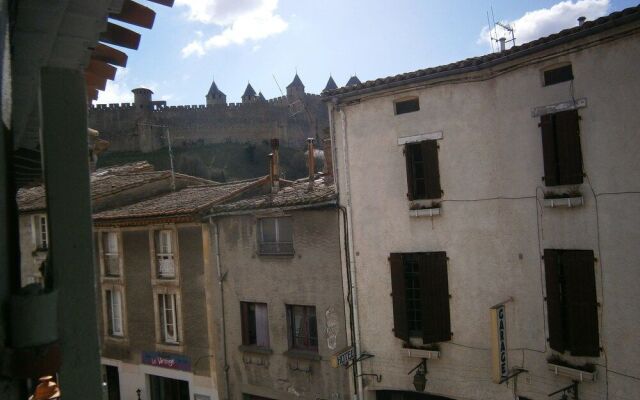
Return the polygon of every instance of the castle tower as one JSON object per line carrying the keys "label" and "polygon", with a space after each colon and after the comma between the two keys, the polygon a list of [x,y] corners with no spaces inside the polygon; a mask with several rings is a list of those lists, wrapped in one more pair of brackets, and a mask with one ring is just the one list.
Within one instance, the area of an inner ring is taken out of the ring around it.
{"label": "castle tower", "polygon": [[350,86],[354,85],[361,84],[361,82],[357,76],[356,75],[352,75],[345,86]]}
{"label": "castle tower", "polygon": [[206,96],[206,102],[207,106],[216,105],[227,105],[226,98],[226,94],[219,90],[214,80],[212,82],[211,86]]}
{"label": "castle tower", "polygon": [[324,89],[323,88],[323,92],[331,90],[337,89],[338,86],[337,85],[333,79],[331,75],[330,76]]}
{"label": "castle tower", "polygon": [[241,98],[242,98],[242,103],[252,103],[257,101],[258,100],[258,96],[257,96],[255,91],[252,87],[250,83],[248,83],[244,93]]}
{"label": "castle tower", "polygon": [[134,107],[137,109],[149,109],[152,104],[152,98],[153,92],[149,89],[143,87],[132,89],[134,96]]}
{"label": "castle tower", "polygon": [[261,102],[267,102],[266,98],[264,96],[261,91],[258,94],[258,101]]}
{"label": "castle tower", "polygon": [[296,100],[300,100],[304,98],[305,92],[305,87],[297,73],[296,73],[291,83],[286,87],[287,91],[287,95],[289,103],[291,103]]}

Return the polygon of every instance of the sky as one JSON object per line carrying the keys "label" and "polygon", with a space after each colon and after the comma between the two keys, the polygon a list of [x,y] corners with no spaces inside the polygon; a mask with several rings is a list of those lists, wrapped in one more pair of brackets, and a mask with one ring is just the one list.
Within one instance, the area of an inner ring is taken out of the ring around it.
{"label": "sky", "polygon": [[[331,75],[340,87],[354,74],[364,81],[444,64],[492,52],[487,12],[490,20],[500,21],[513,27],[516,45],[577,25],[577,17],[584,16],[589,20],[638,4],[628,0],[517,0],[476,0],[470,1],[404,0],[177,0],[171,9],[148,1],[137,0],[157,12],[153,29],[149,30],[116,22],[140,33],[142,37],[138,50],[123,49],[129,56],[127,67],[118,69],[115,80],[107,83],[106,91],[100,93],[97,103],[133,102],[132,88],[143,86],[154,90],[154,100],[166,100],[168,105],[186,105],[205,104],[205,96],[214,78],[217,85],[227,96],[227,102],[239,102],[248,82],[267,98],[279,97],[297,72],[309,93],[320,93]],[[509,34],[498,29],[492,35],[510,38]]]}

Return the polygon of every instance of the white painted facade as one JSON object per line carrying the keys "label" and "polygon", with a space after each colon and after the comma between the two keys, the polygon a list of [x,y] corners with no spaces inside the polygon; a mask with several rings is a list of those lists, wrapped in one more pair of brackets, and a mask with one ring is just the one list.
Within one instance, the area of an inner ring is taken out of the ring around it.
{"label": "white painted facade", "polygon": [[[640,112],[638,66],[640,62],[640,26],[636,21],[481,70],[358,95],[345,94],[328,102],[340,203],[349,209],[357,299],[359,350],[376,356],[361,362],[362,373],[383,375],[380,383],[368,376],[363,377],[363,399],[375,399],[375,390],[413,390],[411,371],[421,360],[409,357],[400,340],[394,336],[389,255],[393,252],[447,251],[452,341],[440,343],[440,359],[428,361],[426,392],[455,399],[513,399],[517,395],[532,399],[548,399],[549,394],[572,383],[570,377],[556,376],[546,362],[555,352],[549,348],[545,295],[543,248],[582,249],[594,251],[601,355],[595,358],[560,356],[570,363],[596,363],[596,381],[579,383],[579,399],[640,399],[640,266]],[[532,116],[536,108],[586,98],[586,106],[579,109],[584,181],[581,185],[547,188],[541,178],[544,174],[540,119]],[[410,216],[403,142],[424,134],[439,141],[439,170],[443,193],[438,216]],[[510,299],[506,304],[508,367],[528,370],[506,385],[491,382],[490,307]],[[544,193],[578,190],[584,204],[577,207],[544,207]],[[564,63],[571,63],[575,80],[544,87],[542,81],[542,70]],[[421,110],[395,116],[394,100],[418,96]]]}

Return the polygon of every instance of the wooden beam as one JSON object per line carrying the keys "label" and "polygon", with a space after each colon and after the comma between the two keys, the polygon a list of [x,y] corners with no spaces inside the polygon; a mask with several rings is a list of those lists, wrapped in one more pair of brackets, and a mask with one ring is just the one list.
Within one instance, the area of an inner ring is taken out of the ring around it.
{"label": "wooden beam", "polygon": [[100,61],[122,67],[126,67],[128,56],[123,52],[115,49],[111,47],[104,44],[98,43],[93,52],[91,56],[91,59]]}
{"label": "wooden beam", "polygon": [[148,1],[163,5],[168,7],[172,7],[174,3],[174,0],[148,0]]}
{"label": "wooden beam", "polygon": [[102,61],[96,60],[91,58],[89,64],[85,71],[85,72],[89,72],[95,75],[111,80],[115,79],[116,72],[116,68]]}
{"label": "wooden beam", "polygon": [[108,22],[106,31],[101,33],[99,39],[100,41],[135,50],[139,47],[141,35],[119,25]]}
{"label": "wooden beam", "polygon": [[145,28],[151,29],[153,26],[156,13],[151,9],[131,0],[125,0],[120,13],[112,13],[108,16],[113,19],[131,24]]}
{"label": "wooden beam", "polygon": [[101,90],[105,90],[106,86],[106,80],[108,79],[98,76],[97,76],[89,72],[85,72],[85,81],[87,86],[97,88],[95,89]]}

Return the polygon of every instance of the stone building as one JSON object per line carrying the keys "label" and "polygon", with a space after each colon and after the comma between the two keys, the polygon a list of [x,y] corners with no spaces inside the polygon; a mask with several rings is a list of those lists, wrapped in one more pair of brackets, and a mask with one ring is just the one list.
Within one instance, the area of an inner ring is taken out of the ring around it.
{"label": "stone building", "polygon": [[216,354],[216,364],[229,367],[217,369],[221,398],[242,399],[349,399],[349,369],[332,367],[331,360],[333,354],[345,348],[348,344],[345,317],[345,303],[342,283],[340,225],[340,216],[332,176],[312,173],[311,178],[290,182],[271,181],[271,193],[214,206],[209,213],[209,241],[211,249],[207,270],[216,271],[218,285],[210,285],[209,303],[217,319],[215,335],[219,350]]}
{"label": "stone building", "polygon": [[[227,103],[226,96],[213,81],[205,97],[206,105],[167,106],[165,101],[153,101],[152,96],[153,92],[144,88],[134,88],[134,103],[108,104],[92,105],[88,113],[90,126],[100,131],[101,137],[111,143],[110,152],[132,151],[151,152],[167,145],[169,134],[174,147],[230,142],[245,143],[257,143],[277,137],[284,147],[302,147],[308,137],[320,138],[322,132],[328,125],[327,111],[318,94],[306,93],[301,78],[297,74],[287,88],[287,95],[267,100],[248,83],[243,95],[241,103]],[[331,77],[328,86],[333,81]]]}
{"label": "stone building", "polygon": [[344,264],[354,276],[355,343],[358,355],[374,355],[358,363],[358,392],[363,399],[611,399],[640,398],[639,306],[640,212],[639,125],[640,7],[633,7],[500,52],[325,92],[336,150],[334,160],[340,204],[348,210],[351,263]]}

